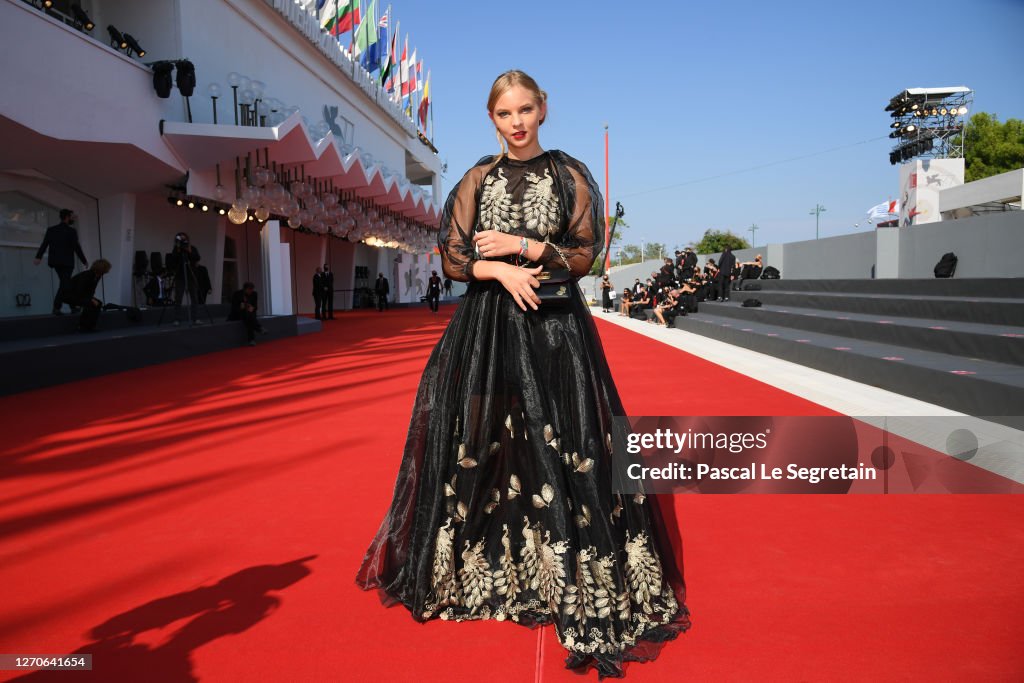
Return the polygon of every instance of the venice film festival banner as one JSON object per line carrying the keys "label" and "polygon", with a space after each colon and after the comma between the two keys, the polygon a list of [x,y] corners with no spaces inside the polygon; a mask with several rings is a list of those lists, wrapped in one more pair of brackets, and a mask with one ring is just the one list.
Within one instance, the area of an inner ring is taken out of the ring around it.
{"label": "venice film festival banner", "polygon": [[[1024,493],[1021,477],[1006,478],[1007,463],[1024,463],[1024,443],[1010,431],[980,418],[932,417],[861,417],[833,416],[713,417],[632,416],[614,418],[612,492],[624,495],[643,495],[649,493],[816,493],[832,494],[961,493]],[[564,453],[566,464],[587,467],[578,454]]]}

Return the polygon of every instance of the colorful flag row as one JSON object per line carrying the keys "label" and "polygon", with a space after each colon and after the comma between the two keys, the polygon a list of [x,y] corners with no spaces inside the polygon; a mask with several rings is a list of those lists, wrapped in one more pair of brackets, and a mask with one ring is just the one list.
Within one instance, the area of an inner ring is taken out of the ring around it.
{"label": "colorful flag row", "polygon": [[389,33],[391,22],[391,6],[378,19],[377,12],[377,0],[369,0],[368,4],[360,0],[315,0],[322,28],[340,40],[343,34],[349,34],[350,51],[370,73],[377,72],[380,84],[410,119],[414,120],[421,131],[426,131],[431,104],[430,91],[430,71],[423,79],[423,64],[417,57],[416,49],[409,55],[409,39],[406,33],[400,57],[398,53],[399,35],[397,22],[393,33]]}

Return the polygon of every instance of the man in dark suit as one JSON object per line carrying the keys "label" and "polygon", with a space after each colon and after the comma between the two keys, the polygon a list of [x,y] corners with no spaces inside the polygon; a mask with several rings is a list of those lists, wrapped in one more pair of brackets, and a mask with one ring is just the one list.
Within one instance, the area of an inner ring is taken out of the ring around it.
{"label": "man in dark suit", "polygon": [[265,332],[257,320],[258,298],[253,282],[246,282],[241,290],[236,291],[232,297],[231,308],[228,321],[242,321],[246,330],[248,345],[255,346],[255,332]]}
{"label": "man in dark suit", "polygon": [[735,256],[732,254],[731,247],[725,246],[718,263],[719,273],[719,287],[718,291],[722,301],[729,301],[730,297],[731,283],[734,278],[732,273],[736,263]]}
{"label": "man in dark suit", "polygon": [[388,309],[388,296],[390,292],[389,281],[384,277],[383,273],[379,273],[378,277],[375,283],[375,291],[378,311],[381,312]]}
{"label": "man in dark suit", "polygon": [[317,267],[313,276],[313,294],[315,309],[315,319],[322,320],[324,286],[323,281],[323,272],[321,268]]}
{"label": "man in dark suit", "polygon": [[428,280],[427,295],[429,305],[432,312],[436,313],[438,312],[442,281],[435,269]]}
{"label": "man in dark suit", "polygon": [[323,295],[324,299],[323,308],[323,315],[325,319],[334,319],[333,301],[334,297],[334,275],[328,264],[324,264],[323,269]]}
{"label": "man in dark suit", "polygon": [[111,268],[110,262],[104,259],[97,259],[90,268],[69,279],[67,283],[61,290],[60,294],[62,302],[74,307],[81,307],[82,311],[79,323],[79,330],[83,332],[90,332],[95,328],[102,306],[102,302],[94,296],[101,279]]}
{"label": "man in dark suit", "polygon": [[39,265],[45,252],[49,251],[48,264],[57,274],[59,281],[59,286],[54,298],[52,311],[56,315],[62,315],[61,291],[68,283],[74,268],[76,254],[83,265],[89,265],[80,245],[77,231],[74,227],[77,217],[70,209],[63,209],[59,212],[60,223],[47,229],[43,241],[36,254],[34,261],[35,265]]}

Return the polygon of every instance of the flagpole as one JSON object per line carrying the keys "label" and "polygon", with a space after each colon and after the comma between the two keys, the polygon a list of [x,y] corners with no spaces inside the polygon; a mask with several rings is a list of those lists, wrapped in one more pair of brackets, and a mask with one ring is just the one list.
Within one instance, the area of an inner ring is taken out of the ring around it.
{"label": "flagpole", "polygon": [[607,122],[604,127],[605,159],[605,244],[605,260],[603,272],[607,272],[610,265],[610,258],[611,244],[609,243],[610,237],[609,202],[610,204],[609,163],[609,132]]}
{"label": "flagpole", "polygon": [[356,26],[353,7],[353,0],[348,1],[349,8],[350,26],[350,51],[349,53],[352,63],[351,75],[354,80],[355,74],[355,64],[354,45]]}

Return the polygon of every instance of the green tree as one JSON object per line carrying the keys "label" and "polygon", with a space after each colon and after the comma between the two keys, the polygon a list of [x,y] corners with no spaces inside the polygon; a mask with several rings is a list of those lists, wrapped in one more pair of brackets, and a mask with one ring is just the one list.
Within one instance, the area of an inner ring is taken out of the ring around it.
{"label": "green tree", "polygon": [[719,230],[708,229],[694,248],[694,251],[699,254],[708,254],[721,252],[725,246],[730,246],[733,250],[750,248],[751,245],[743,238],[727,230],[723,231]]}
{"label": "green tree", "polygon": [[1024,123],[1019,119],[1007,119],[1005,123],[1000,123],[996,115],[980,112],[972,116],[965,130],[965,181],[970,182],[1020,168],[1024,165]]}

